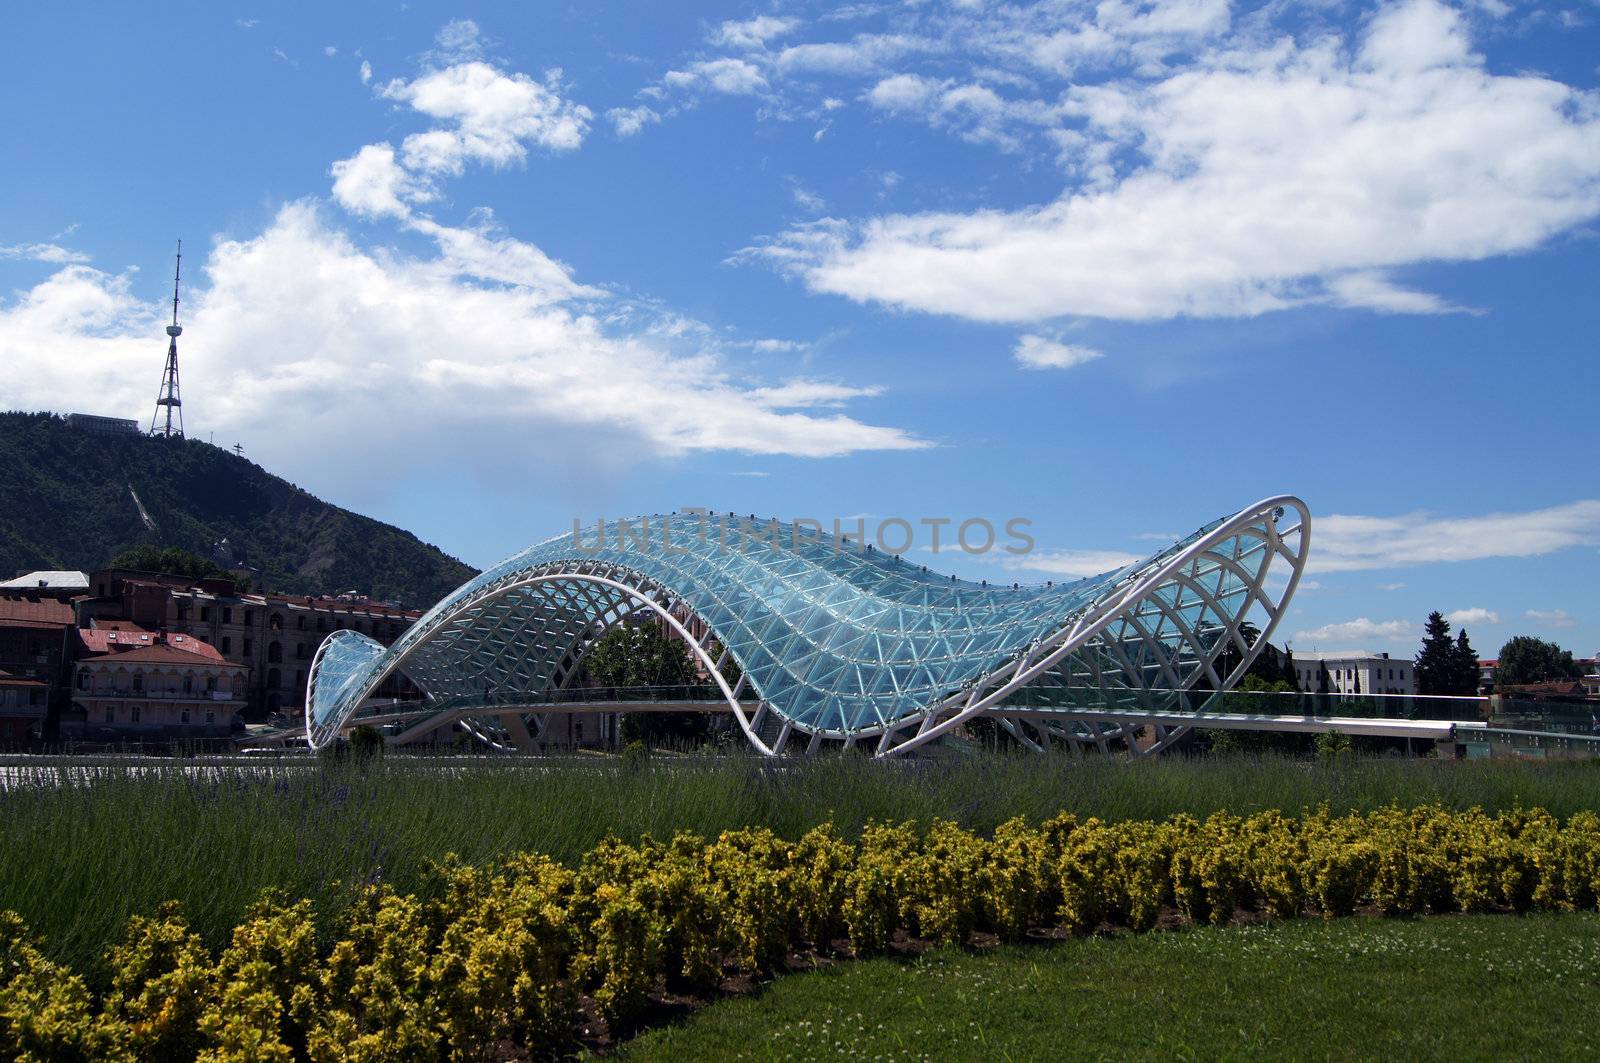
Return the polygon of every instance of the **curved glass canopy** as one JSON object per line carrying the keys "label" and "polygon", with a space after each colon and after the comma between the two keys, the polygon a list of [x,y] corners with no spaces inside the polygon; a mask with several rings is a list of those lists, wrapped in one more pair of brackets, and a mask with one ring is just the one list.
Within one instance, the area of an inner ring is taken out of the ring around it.
{"label": "curved glass canopy", "polygon": [[[386,677],[400,670],[422,691],[429,706],[467,716],[548,707],[603,630],[642,608],[654,610],[686,639],[754,747],[775,753],[797,735],[851,742],[876,735],[880,754],[909,750],[979,712],[1034,708],[1056,726],[1098,693],[1139,693],[1138,704],[1194,706],[1241,675],[1260,643],[1240,633],[1246,617],[1258,613],[1262,639],[1270,634],[1304,567],[1310,518],[1302,502],[1282,495],[1210,524],[1137,564],[1086,579],[1027,586],[970,583],[808,526],[682,513],[605,522],[540,542],[490,568],[435,605],[388,649],[356,632],[338,631],[319,648],[311,670],[306,733],[315,747],[333,739]],[[1018,697],[1023,689],[1064,691],[1060,698]],[[730,656],[743,677],[729,684],[722,656]],[[1267,579],[1275,564],[1283,579]]]}

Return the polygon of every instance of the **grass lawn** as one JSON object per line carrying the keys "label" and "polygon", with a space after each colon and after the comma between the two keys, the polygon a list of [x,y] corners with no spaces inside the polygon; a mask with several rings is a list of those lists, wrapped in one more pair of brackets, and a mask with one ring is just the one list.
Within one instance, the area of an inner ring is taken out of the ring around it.
{"label": "grass lawn", "polygon": [[1074,1059],[1594,1059],[1600,1052],[1600,915],[1438,916],[1408,921],[1363,918],[1210,928],[996,949],[982,954],[941,948],[914,960],[874,959],[778,979],[755,996],[722,1000],[675,1026],[643,1034],[620,1048],[626,1060],[869,1058],[1007,1060]]}
{"label": "grass lawn", "polygon": [[1325,801],[1335,813],[1435,802],[1454,808],[1544,807],[1559,817],[1600,805],[1600,763],[1465,762],[1366,757],[1333,766],[1266,755],[1142,761],[1061,755],[982,755],[935,762],[879,763],[857,757],[827,757],[775,766],[737,755],[657,759],[646,769],[632,772],[613,759],[466,764],[396,757],[376,766],[325,771],[309,764],[207,775],[170,768],[110,774],[91,783],[13,785],[0,791],[0,910],[14,909],[45,937],[52,956],[89,972],[132,914],[148,914],[166,900],[181,900],[192,924],[216,950],[265,886],[313,900],[324,926],[344,907],[355,886],[384,880],[402,892],[417,890],[423,864],[453,851],[468,863],[491,863],[519,851],[541,852],[571,864],[609,833],[629,840],[686,830],[710,836],[730,827],[765,826],[790,839],[827,820],[851,837],[869,820],[950,819],[981,833],[1018,814],[1037,822],[1063,810],[1115,820],[1282,809],[1292,814]]}

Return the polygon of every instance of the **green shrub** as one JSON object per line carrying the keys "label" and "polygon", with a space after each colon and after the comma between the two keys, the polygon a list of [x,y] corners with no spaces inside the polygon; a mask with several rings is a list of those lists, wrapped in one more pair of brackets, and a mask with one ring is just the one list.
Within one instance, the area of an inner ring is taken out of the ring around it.
{"label": "green shrub", "polygon": [[921,845],[913,822],[897,824],[869,823],[863,830],[855,864],[848,877],[847,891],[842,914],[852,951],[859,955],[880,951],[887,947],[897,929],[910,919],[910,871]]}
{"label": "green shrub", "polygon": [[978,925],[984,914],[985,897],[983,887],[986,867],[991,863],[992,845],[954,823],[935,819],[909,871],[909,901],[916,923],[923,935],[943,943],[963,943]]}
{"label": "green shrub", "polygon": [[211,957],[196,934],[191,932],[176,902],[162,906],[152,918],[131,917],[121,941],[108,950],[104,963],[110,975],[110,989],[104,1004],[105,1012],[127,1026],[128,1048],[141,1060],[189,1063],[203,1048],[200,1019],[214,1005],[216,989]]}
{"label": "green shrub", "polygon": [[241,1063],[251,1059],[286,1060],[305,1055],[308,1032],[319,1007],[317,987],[320,964],[310,901],[290,903],[280,893],[268,891],[246,912],[246,920],[234,929],[230,945],[220,956],[214,975],[219,989],[198,1022],[209,1047],[198,1057],[206,1063]]}
{"label": "green shrub", "polygon": [[135,1058],[127,1043],[127,1029],[111,1016],[95,1014],[84,979],[48,959],[39,951],[39,944],[14,912],[0,912],[0,1058],[28,1063],[73,1063],[77,1061],[131,1061]]}
{"label": "green shrub", "polygon": [[376,885],[357,890],[319,943],[310,902],[268,892],[252,905],[214,961],[175,904],[130,920],[103,958],[105,996],[97,1001],[80,975],[48,958],[18,915],[0,913],[0,1060],[414,1063],[570,1055],[576,1047],[580,992],[587,991],[615,1036],[643,1023],[658,986],[711,991],[730,968],[756,974],[781,970],[789,950],[845,938],[857,955],[885,949],[901,933],[958,943],[985,929],[1010,939],[1053,926],[1083,935],[1108,925],[1148,931],[1171,909],[1194,922],[1224,923],[1244,909],[1286,919],[1313,909],[1330,919],[1370,904],[1387,913],[1594,908],[1600,895],[1600,813],[1581,811],[1564,823],[1543,810],[1461,811],[1426,805],[1333,817],[1326,807],[1293,818],[1278,812],[1109,823],[1060,814],[1035,828],[1014,818],[984,837],[947,820],[935,820],[924,836],[912,822],[870,823],[855,846],[824,824],[791,843],[764,828],[723,831],[711,842],[684,832],[667,842],[603,840],[572,870],[543,855],[522,854],[488,866],[469,866],[452,855],[427,868],[415,895]]}

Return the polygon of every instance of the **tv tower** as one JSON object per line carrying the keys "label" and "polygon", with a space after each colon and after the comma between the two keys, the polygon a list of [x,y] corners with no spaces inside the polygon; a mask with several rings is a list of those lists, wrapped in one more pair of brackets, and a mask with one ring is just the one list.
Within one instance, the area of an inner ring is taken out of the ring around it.
{"label": "tv tower", "polygon": [[[179,240],[175,267],[172,322],[165,330],[170,339],[166,361],[149,435],[158,436],[184,438],[179,383],[177,337],[183,332],[178,323],[179,291],[179,280],[181,273],[181,240]],[[162,410],[165,406],[164,426],[158,428],[156,422],[163,417]],[[174,410],[177,414],[177,423],[174,427]]]}

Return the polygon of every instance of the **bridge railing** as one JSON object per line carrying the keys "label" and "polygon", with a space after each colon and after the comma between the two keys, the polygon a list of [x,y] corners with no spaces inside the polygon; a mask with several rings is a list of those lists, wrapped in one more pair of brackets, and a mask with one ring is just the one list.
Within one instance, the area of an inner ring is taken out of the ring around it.
{"label": "bridge railing", "polygon": [[1032,686],[1019,689],[999,707],[1088,712],[1110,710],[1137,712],[1227,714],[1264,717],[1421,719],[1481,722],[1489,717],[1489,700],[1481,697],[1444,697],[1415,695],[1311,693],[1232,690],[1222,694],[1206,691],[1161,689],[1147,690],[1109,690],[1098,687]]}

